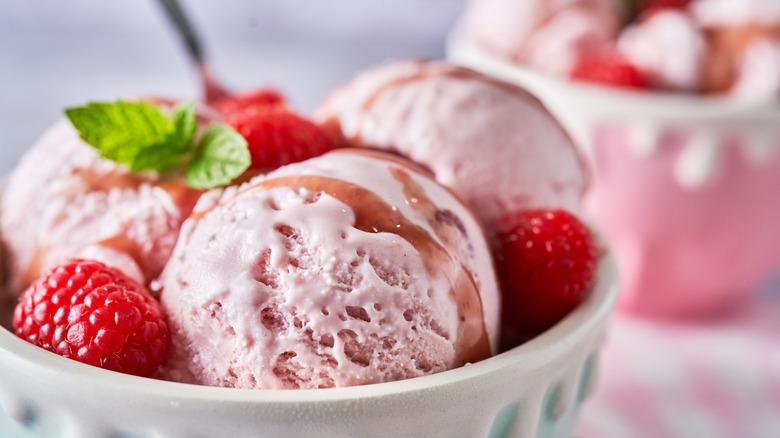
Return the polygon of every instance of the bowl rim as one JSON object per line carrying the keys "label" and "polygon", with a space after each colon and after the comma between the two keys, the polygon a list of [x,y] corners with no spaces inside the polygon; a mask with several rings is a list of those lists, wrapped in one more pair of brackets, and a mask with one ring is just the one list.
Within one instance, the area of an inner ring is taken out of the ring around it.
{"label": "bowl rim", "polygon": [[124,374],[83,364],[40,348],[23,340],[5,328],[0,328],[0,360],[13,359],[13,363],[24,368],[24,374],[31,376],[58,376],[65,374],[93,385],[108,387],[115,391],[188,402],[206,401],[226,403],[281,404],[296,404],[318,402],[343,402],[429,390],[484,376],[510,366],[532,370],[537,369],[556,357],[564,350],[605,324],[614,306],[617,295],[617,266],[612,255],[608,253],[602,256],[592,291],[578,307],[552,328],[524,344],[479,362],[431,375],[398,381],[339,388],[286,390],[264,390],[215,387],[181,383]]}

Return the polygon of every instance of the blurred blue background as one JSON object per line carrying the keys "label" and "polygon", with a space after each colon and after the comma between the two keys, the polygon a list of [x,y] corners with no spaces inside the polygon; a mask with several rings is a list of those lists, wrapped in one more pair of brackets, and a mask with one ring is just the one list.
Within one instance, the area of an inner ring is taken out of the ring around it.
{"label": "blurred blue background", "polygon": [[[0,9],[0,145],[0,176],[9,173],[21,155],[45,129],[61,116],[63,108],[90,100],[109,99],[127,95],[154,94],[187,99],[200,96],[199,82],[181,43],[156,0],[113,1],[83,0],[56,1],[52,0],[4,0]],[[212,69],[221,82],[237,91],[271,84],[282,90],[299,110],[307,113],[334,88],[359,70],[387,59],[406,57],[444,57],[444,38],[463,7],[464,0],[328,0],[230,0],[180,0],[201,36]]]}

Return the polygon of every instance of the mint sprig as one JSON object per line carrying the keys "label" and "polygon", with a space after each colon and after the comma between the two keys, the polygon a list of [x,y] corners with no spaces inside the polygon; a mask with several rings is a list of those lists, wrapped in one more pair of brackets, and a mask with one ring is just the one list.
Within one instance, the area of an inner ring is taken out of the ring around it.
{"label": "mint sprig", "polygon": [[223,124],[212,124],[206,130],[203,137],[186,169],[185,175],[189,184],[196,188],[207,188],[211,185],[225,185],[230,183],[236,176],[240,175],[246,170],[251,159],[246,140],[231,127]]}
{"label": "mint sprig", "polygon": [[84,106],[65,109],[65,113],[84,141],[96,148],[102,157],[124,165],[133,173],[150,170],[167,171],[186,164],[185,176],[189,185],[199,189],[207,189],[228,184],[248,168],[251,162],[245,139],[230,126],[219,124],[209,125],[197,146],[193,143],[198,127],[193,103],[178,104],[169,116],[157,106],[146,102],[119,101],[114,102],[91,102]]}

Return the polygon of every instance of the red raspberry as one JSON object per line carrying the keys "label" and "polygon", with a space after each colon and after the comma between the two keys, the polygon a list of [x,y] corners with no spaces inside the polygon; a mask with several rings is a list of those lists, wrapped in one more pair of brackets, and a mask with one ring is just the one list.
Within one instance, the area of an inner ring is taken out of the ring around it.
{"label": "red raspberry", "polygon": [[212,107],[226,119],[242,114],[251,114],[260,111],[264,111],[270,108],[283,108],[286,104],[285,98],[277,91],[272,89],[261,89],[252,92],[235,95],[230,95],[219,100],[212,104]]}
{"label": "red raspberry", "polygon": [[71,260],[51,270],[27,289],[15,309],[13,323],[17,336],[43,348],[69,358],[103,368],[135,375],[148,376],[163,362],[168,346],[169,330],[161,315],[158,304],[144,287],[118,270],[98,262],[85,260]]}
{"label": "red raspberry", "polygon": [[579,304],[590,289],[597,265],[598,253],[595,241],[588,227],[568,211],[540,209],[520,212],[508,216],[499,221],[498,226],[496,258],[497,270],[502,290],[503,322],[507,346],[514,346],[524,337],[534,336],[555,324]]}
{"label": "red raspberry", "polygon": [[608,52],[610,53],[594,53],[582,56],[575,65],[572,70],[570,75],[572,79],[582,81],[617,87],[627,88],[644,89],[649,87],[643,75],[640,70],[623,56],[617,53]]}
{"label": "red raspberry", "polygon": [[251,168],[261,170],[271,170],[284,165],[305,160],[322,154],[335,148],[335,140],[331,134],[312,122],[292,112],[276,110],[267,110],[251,113],[236,114],[227,121],[247,140],[252,160]]}

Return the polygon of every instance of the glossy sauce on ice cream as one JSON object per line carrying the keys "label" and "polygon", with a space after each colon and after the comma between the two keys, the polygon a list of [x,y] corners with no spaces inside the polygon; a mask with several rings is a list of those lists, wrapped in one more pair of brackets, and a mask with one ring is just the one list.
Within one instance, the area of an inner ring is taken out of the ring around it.
{"label": "glossy sauce on ice cream", "polygon": [[[433,276],[441,275],[447,277],[451,285],[450,296],[458,306],[459,320],[456,347],[459,357],[459,365],[484,359],[490,356],[490,344],[485,326],[481,298],[472,273],[449,255],[459,249],[458,243],[465,238],[463,226],[458,219],[442,220],[442,216],[451,217],[444,211],[440,210],[426,194],[423,188],[412,179],[407,170],[397,166],[391,166],[390,170],[396,180],[402,183],[407,203],[414,209],[422,212],[442,243],[438,241],[425,229],[408,220],[396,207],[389,204],[374,192],[346,181],[326,177],[309,175],[280,177],[264,180],[241,192],[240,196],[246,196],[257,191],[285,187],[298,191],[304,189],[317,193],[324,193],[337,199],[351,208],[355,217],[354,228],[367,233],[391,233],[399,236],[414,246],[419,253],[428,273]],[[192,218],[199,219],[208,214],[209,210],[195,213]],[[388,154],[377,153],[372,155],[383,156]]]}

